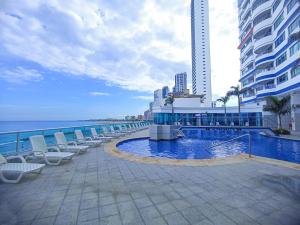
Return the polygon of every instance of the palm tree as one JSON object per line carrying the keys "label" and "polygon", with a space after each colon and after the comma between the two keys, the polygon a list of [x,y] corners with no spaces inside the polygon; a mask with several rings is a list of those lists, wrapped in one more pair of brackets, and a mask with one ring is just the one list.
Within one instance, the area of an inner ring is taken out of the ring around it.
{"label": "palm tree", "polygon": [[236,86],[232,86],[230,91],[228,91],[227,95],[230,96],[236,96],[238,99],[238,106],[239,122],[239,126],[241,126],[241,96],[245,91],[241,89],[242,88],[238,85]]}
{"label": "palm tree", "polygon": [[227,112],[226,105],[230,98],[230,96],[228,95],[224,96],[226,97],[222,97],[216,100],[219,102],[222,102],[224,106],[225,120],[225,125],[227,125]]}
{"label": "palm tree", "polygon": [[270,96],[266,98],[267,100],[267,105],[264,106],[263,110],[266,111],[270,112],[276,115],[277,116],[278,128],[281,129],[282,129],[282,116],[283,116],[291,112],[291,107],[289,106],[290,100],[290,96],[286,96],[281,99],[278,98],[274,96]]}
{"label": "palm tree", "polygon": [[165,103],[164,104],[165,106],[169,104],[171,105],[172,112],[172,116],[171,123],[173,126],[174,122],[174,109],[173,104],[175,100],[175,98],[173,94],[171,92],[168,97],[165,99]]}

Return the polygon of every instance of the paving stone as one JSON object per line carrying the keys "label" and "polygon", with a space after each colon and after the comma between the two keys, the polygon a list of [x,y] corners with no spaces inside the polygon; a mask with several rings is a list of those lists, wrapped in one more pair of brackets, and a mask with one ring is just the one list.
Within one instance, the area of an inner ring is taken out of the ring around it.
{"label": "paving stone", "polygon": [[118,158],[104,152],[102,148],[93,148],[86,153],[74,158],[71,163],[65,163],[57,167],[46,166],[41,175],[27,178],[17,185],[0,184],[0,224],[10,225],[55,223],[60,225],[69,224],[101,224],[105,225],[132,224],[184,224],[215,224],[220,225],[231,224],[256,225],[297,224],[300,219],[299,213],[300,208],[299,193],[296,186],[300,181],[299,171],[292,169],[256,162],[252,160],[237,164],[202,167],[180,167],[135,163]]}
{"label": "paving stone", "polygon": [[169,201],[168,198],[164,197],[166,196],[160,195],[151,195],[150,198],[155,204],[163,203]]}
{"label": "paving stone", "polygon": [[153,219],[157,217],[161,217],[160,216],[159,212],[154,208],[156,207],[151,206],[149,207],[148,207],[141,209],[140,210],[141,215],[145,221]]}
{"label": "paving stone", "polygon": [[99,202],[100,206],[107,205],[109,205],[115,203],[115,199],[111,196],[107,196],[105,197],[100,197]]}
{"label": "paving stone", "polygon": [[198,223],[199,222],[207,218],[196,208],[186,208],[188,209],[184,209],[179,212],[184,216],[186,220],[190,222],[192,224]]}
{"label": "paving stone", "polygon": [[177,225],[187,225],[190,223],[179,213],[171,213],[173,214],[169,214],[165,216],[164,217],[168,224]]}
{"label": "paving stone", "polygon": [[93,220],[97,220],[99,219],[99,215],[98,208],[91,208],[89,209],[81,210],[79,213],[78,220],[79,222],[83,222]]}
{"label": "paving stone", "polygon": [[107,205],[100,207],[99,211],[100,215],[101,218],[110,216],[117,215],[119,212],[116,204],[110,204],[112,205]]}
{"label": "paving stone", "polygon": [[225,225],[237,225],[237,223],[233,221],[224,215],[223,214],[219,214],[215,216],[209,218],[210,221],[212,221],[212,223],[218,225],[218,224],[222,225],[220,224]]}
{"label": "paving stone", "polygon": [[85,199],[87,200],[83,200],[80,205],[80,209],[86,209],[93,208],[98,206],[98,199]]}
{"label": "paving stone", "polygon": [[179,210],[185,209],[191,207],[192,205],[188,202],[182,199],[178,200],[175,200],[171,202],[175,208],[177,208]]}
{"label": "paving stone", "polygon": [[147,207],[153,205],[149,198],[147,197],[143,198],[135,199],[135,203],[139,209]]}
{"label": "paving stone", "polygon": [[164,215],[165,215],[176,212],[177,210],[171,203],[167,202],[166,203],[162,203],[157,205],[156,206],[161,214]]}
{"label": "paving stone", "polygon": [[33,225],[50,225],[54,224],[55,218],[57,217],[46,217],[48,218],[43,218],[35,220],[34,221],[32,224]]}
{"label": "paving stone", "polygon": [[120,215],[113,215],[115,216],[111,216],[103,218],[100,219],[100,224],[103,225],[123,225],[120,217],[118,216]]}
{"label": "paving stone", "polygon": [[159,218],[155,218],[150,220],[145,221],[145,224],[148,225],[168,225],[166,221],[161,217],[157,217]]}

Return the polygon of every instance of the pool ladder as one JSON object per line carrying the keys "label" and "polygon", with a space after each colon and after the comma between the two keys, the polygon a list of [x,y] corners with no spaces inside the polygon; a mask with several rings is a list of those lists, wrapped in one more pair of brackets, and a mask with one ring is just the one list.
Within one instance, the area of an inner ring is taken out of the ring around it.
{"label": "pool ladder", "polygon": [[248,138],[248,154],[250,159],[252,156],[251,138],[251,134],[249,133],[247,134],[245,134],[229,140],[212,146],[208,149],[212,149],[212,148],[226,144],[239,139],[247,136]]}

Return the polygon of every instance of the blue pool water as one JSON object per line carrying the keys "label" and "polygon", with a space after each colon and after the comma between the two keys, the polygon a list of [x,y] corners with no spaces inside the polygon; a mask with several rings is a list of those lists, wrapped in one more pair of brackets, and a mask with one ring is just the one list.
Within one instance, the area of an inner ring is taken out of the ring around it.
{"label": "blue pool water", "polygon": [[300,163],[300,141],[294,141],[272,137],[267,137],[259,134],[260,129],[244,129],[240,130],[230,129],[226,130],[222,129],[211,129],[207,130],[202,128],[183,128],[182,130],[186,137],[171,141],[151,141],[147,138],[130,140],[119,143],[117,147],[122,151],[142,156],[153,157],[163,157],[175,159],[203,159],[218,158],[235,155],[239,153],[248,153],[248,136],[223,145],[215,147],[213,146],[223,142],[247,133],[251,132],[251,144],[252,154],[259,156],[282,160],[291,162]]}

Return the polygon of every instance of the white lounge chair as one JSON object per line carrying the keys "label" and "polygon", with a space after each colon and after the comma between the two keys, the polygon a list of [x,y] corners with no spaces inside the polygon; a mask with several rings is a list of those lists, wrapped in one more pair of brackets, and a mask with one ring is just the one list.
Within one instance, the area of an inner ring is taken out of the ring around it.
{"label": "white lounge chair", "polygon": [[[33,155],[27,157],[39,159],[42,159],[46,164],[51,165],[58,165],[64,160],[71,160],[74,155],[74,153],[68,152],[61,152],[58,147],[54,146],[48,147],[46,143],[43,135],[36,135],[30,137],[30,143],[31,141]],[[52,151],[48,150],[53,150],[53,153]]]}
{"label": "white lounge chair", "polygon": [[128,130],[124,129],[122,125],[118,125],[119,131],[121,133],[127,134],[131,134],[135,131],[131,130]]}
{"label": "white lounge chair", "polygon": [[[5,158],[0,154],[0,178],[3,182],[8,183],[18,183],[22,178],[25,174],[32,173],[40,173],[45,166],[45,164],[29,163],[27,163],[23,156],[12,156]],[[12,174],[17,174],[17,175],[16,179],[9,179],[4,175],[7,173]],[[12,159],[18,159],[22,162],[20,163],[11,163],[6,160],[10,160]]]}
{"label": "white lounge chair", "polygon": [[124,136],[129,133],[119,130],[115,130],[114,126],[110,125],[112,126],[109,126],[110,135],[111,134],[117,136]]}
{"label": "white lounge chair", "polygon": [[84,137],[84,136],[81,130],[75,130],[75,134],[77,142],[77,143],[87,145],[92,147],[101,145],[104,142],[101,140],[92,140],[92,138],[90,137]]}
{"label": "white lounge chair", "polygon": [[110,129],[109,131],[107,127],[103,126],[102,128],[104,136],[108,137],[107,136],[111,137],[118,138],[124,135],[126,135],[122,132],[117,133],[115,132],[111,132]]}
{"label": "white lounge chair", "polygon": [[60,150],[64,152],[73,152],[77,154],[78,156],[78,154],[86,152],[89,147],[89,146],[80,145],[79,147],[76,142],[72,141],[67,141],[65,136],[63,132],[57,132],[54,134],[56,141],[56,142]]}
{"label": "white lounge chair", "polygon": [[104,135],[100,134],[98,134],[95,128],[91,128],[92,139],[93,138],[95,140],[102,140],[104,142],[108,142],[112,140],[114,138],[112,137],[105,137]]}

